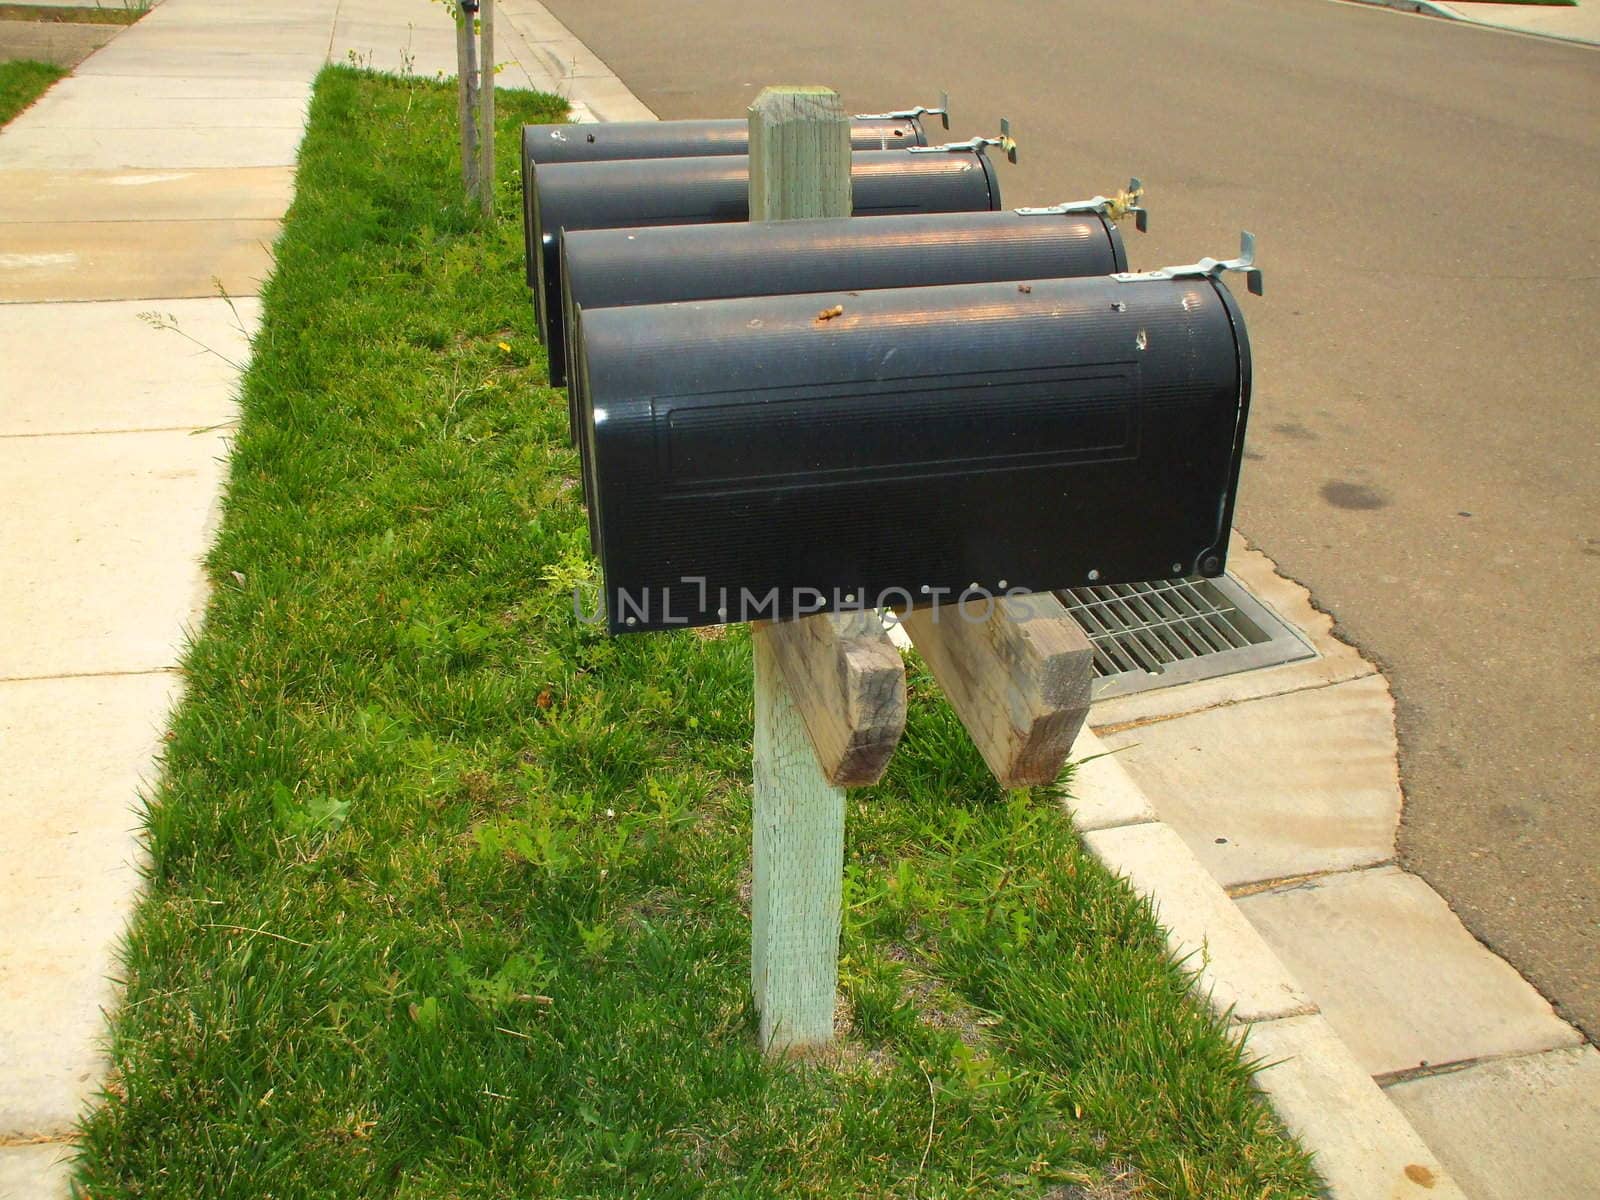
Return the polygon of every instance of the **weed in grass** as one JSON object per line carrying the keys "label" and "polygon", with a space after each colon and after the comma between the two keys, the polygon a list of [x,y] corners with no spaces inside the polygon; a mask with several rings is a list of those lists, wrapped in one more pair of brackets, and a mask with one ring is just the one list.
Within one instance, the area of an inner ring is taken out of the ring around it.
{"label": "weed in grass", "polygon": [[1053,794],[1002,795],[925,672],[912,669],[909,730],[884,782],[850,796],[841,1046],[816,1061],[769,1064],[756,1049],[747,984],[751,649],[744,629],[614,639],[572,617],[571,587],[593,586],[563,398],[546,387],[522,275],[513,164],[518,124],[560,117],[550,98],[501,92],[501,221],[483,227],[460,203],[450,88],[329,67],[317,83],[298,177],[244,390],[221,533],[207,563],[214,589],[147,822],[150,874],[123,956],[128,999],[113,1020],[112,1081],[83,1126],[83,1184],[94,1197],[869,1197],[1122,1196],[1230,1198],[1314,1195],[1306,1157],[1273,1123],[1224,1029],[1187,991],[1147,907],[1083,853]]}

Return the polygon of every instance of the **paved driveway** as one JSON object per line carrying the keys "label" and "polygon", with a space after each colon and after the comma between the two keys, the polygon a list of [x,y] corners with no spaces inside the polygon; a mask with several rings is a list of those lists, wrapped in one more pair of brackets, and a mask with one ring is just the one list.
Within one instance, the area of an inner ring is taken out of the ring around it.
{"label": "paved driveway", "polygon": [[963,138],[1010,115],[1022,144],[1022,165],[1001,169],[1009,204],[1031,204],[1092,194],[1142,174],[1153,210],[1153,232],[1131,245],[1136,266],[1152,266],[1233,252],[1241,225],[1259,234],[1269,297],[1247,303],[1259,379],[1238,525],[1337,616],[1342,631],[1388,671],[1398,699],[1407,815],[1401,849],[1476,933],[1513,962],[1595,1038],[1600,1019],[1600,481],[1600,51],[1325,0],[1124,0],[1120,3],[811,0],[790,4],[544,1],[663,118],[738,114],[764,83],[829,82],[856,112],[929,101],[942,86],[952,93]]}

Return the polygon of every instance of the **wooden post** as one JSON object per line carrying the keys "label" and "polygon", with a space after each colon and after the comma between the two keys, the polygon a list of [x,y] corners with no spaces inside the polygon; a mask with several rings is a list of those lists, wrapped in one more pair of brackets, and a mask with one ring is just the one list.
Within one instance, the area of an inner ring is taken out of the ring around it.
{"label": "wooden post", "polygon": [[[844,835],[844,787],[871,783],[881,776],[904,728],[906,699],[903,663],[875,616],[859,611],[756,624],[752,629],[755,699],[751,985],[760,1019],[759,1041],[770,1054],[794,1053],[831,1042],[836,994]],[[765,88],[749,111],[751,220],[849,216],[851,211],[849,120],[836,93],[821,87]]]}
{"label": "wooden post", "polygon": [[458,116],[460,127],[462,175],[463,186],[469,201],[476,198],[478,178],[478,145],[476,131],[477,108],[474,95],[475,75],[474,52],[475,36],[473,11],[465,0],[456,0],[455,11],[457,20],[456,41],[458,76]]}
{"label": "wooden post", "polygon": [[1012,788],[1050,784],[1057,778],[1088,713],[1093,675],[1093,645],[1055,596],[1044,593],[1017,597],[990,597],[912,610],[901,615],[901,622],[1002,787]]}
{"label": "wooden post", "polygon": [[851,216],[852,206],[850,122],[836,93],[823,87],[765,88],[749,110],[749,208],[751,221]]}
{"label": "wooden post", "polygon": [[494,209],[495,154],[495,84],[496,68],[494,56],[494,14],[495,0],[481,0],[481,44],[479,86],[481,117],[479,122],[480,164],[477,183],[484,215],[492,217]]}
{"label": "wooden post", "polygon": [[769,1053],[788,1053],[827,1044],[833,1036],[842,881],[845,790],[829,783],[820,769],[802,718],[791,697],[772,638],[757,627],[752,637],[755,693],[751,985],[759,1015],[759,1042]]}

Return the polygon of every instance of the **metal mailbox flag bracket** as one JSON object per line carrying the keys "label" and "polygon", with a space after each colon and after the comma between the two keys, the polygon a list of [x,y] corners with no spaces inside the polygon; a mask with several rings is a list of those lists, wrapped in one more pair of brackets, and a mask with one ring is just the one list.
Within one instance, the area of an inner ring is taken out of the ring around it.
{"label": "metal mailbox flag bracket", "polygon": [[948,92],[940,91],[938,107],[917,106],[913,108],[882,113],[856,114],[853,119],[858,120],[912,120],[929,115],[940,116],[944,130],[950,129]]}
{"label": "metal mailbox flag bracket", "polygon": [[1134,215],[1137,231],[1148,232],[1148,214],[1142,203],[1144,189],[1140,178],[1130,178],[1128,186],[1113,196],[1098,195],[1087,200],[1065,202],[1047,207],[1020,207],[1014,210],[1020,216],[1035,216],[1083,214],[1097,214],[1116,224],[1129,215]]}
{"label": "metal mailbox flag bracket", "polygon": [[1255,237],[1251,232],[1241,232],[1241,251],[1239,257],[1227,260],[1206,257],[1195,263],[1163,268],[1145,272],[1130,272],[1114,274],[1110,278],[1118,282],[1205,277],[1217,280],[1224,272],[1235,271],[1246,273],[1248,292],[1259,296],[1263,294],[1262,271],[1255,264]]}
{"label": "metal mailbox flag bracket", "polygon": [[990,138],[976,137],[964,141],[948,143],[936,146],[907,147],[908,152],[923,153],[939,153],[969,151],[975,152],[990,146],[995,146],[1003,149],[1008,160],[1013,164],[1017,162],[1017,144],[1011,133],[1008,119],[1002,118],[1000,122],[1000,136]]}

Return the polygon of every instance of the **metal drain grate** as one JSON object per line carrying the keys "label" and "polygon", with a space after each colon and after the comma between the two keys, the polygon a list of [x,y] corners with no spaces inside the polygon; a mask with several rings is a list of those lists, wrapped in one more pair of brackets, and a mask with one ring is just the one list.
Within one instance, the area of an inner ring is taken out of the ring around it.
{"label": "metal drain grate", "polygon": [[1095,644],[1096,699],[1312,658],[1316,652],[1231,577],[1213,579],[1197,577],[1143,584],[1095,586],[1064,590],[1056,594]]}

